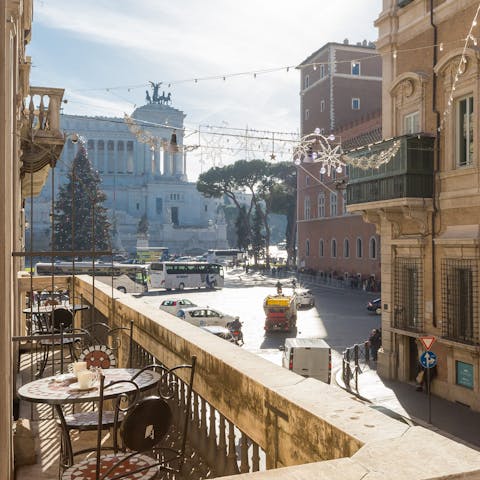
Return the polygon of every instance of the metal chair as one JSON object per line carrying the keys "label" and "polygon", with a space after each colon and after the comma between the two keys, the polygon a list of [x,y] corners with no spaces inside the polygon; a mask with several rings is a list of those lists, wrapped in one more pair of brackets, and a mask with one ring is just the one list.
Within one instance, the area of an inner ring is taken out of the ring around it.
{"label": "metal chair", "polygon": [[[179,365],[170,369],[157,365],[146,366],[142,371],[151,368],[160,368],[163,372],[155,393],[145,398],[140,398],[140,392],[134,378],[130,381],[135,388],[134,393],[129,395],[121,395],[116,399],[116,419],[121,412],[125,415],[120,427],[118,420],[114,423],[113,434],[114,438],[120,433],[123,450],[102,456],[102,434],[103,398],[106,390],[122,382],[115,382],[105,385],[103,375],[100,382],[100,400],[98,404],[98,419],[96,455],[81,461],[65,470],[62,475],[62,480],[96,480],[130,478],[152,479],[161,471],[172,473],[179,473],[183,466],[192,398],[192,391],[197,357],[193,356],[190,364]],[[177,444],[165,444],[164,440],[169,432],[175,427],[173,418],[180,418],[177,427],[180,434]],[[187,370],[186,393],[185,399],[178,387],[180,380],[177,375],[182,370]],[[178,404],[180,399],[185,401],[180,406],[184,410],[183,415],[173,415],[172,406]]]}
{"label": "metal chair", "polygon": [[[37,375],[41,378],[48,363],[50,352],[54,352],[55,348],[60,347],[60,370],[63,374],[64,358],[64,348],[68,348],[71,360],[73,362],[76,358],[74,346],[77,339],[73,337],[63,338],[53,337],[49,338],[49,334],[55,334],[72,333],[73,329],[73,313],[67,308],[60,307],[53,309],[51,313],[46,318],[46,322],[41,333],[46,336],[40,340],[39,344],[43,351],[43,355]],[[56,366],[53,358],[52,363],[52,368]]]}
{"label": "metal chair", "polygon": [[[86,334],[81,342],[75,343],[78,351],[76,355],[79,361],[86,361],[88,369],[93,368],[105,369],[117,367],[117,359],[118,351],[121,346],[121,341],[118,337],[125,331],[129,331],[128,363],[127,368],[132,368],[133,320],[128,328],[124,327],[110,328],[108,324],[97,322],[77,330]],[[81,450],[74,453],[71,446],[70,432],[74,430],[82,432],[98,430],[98,412],[92,410],[69,413],[65,415],[65,423],[62,427],[59,418],[56,423],[64,435],[68,435],[68,438],[62,438],[60,451],[61,469],[72,464],[74,456],[82,454],[92,449]],[[116,421],[120,422],[124,419],[121,411],[116,419],[115,411],[103,411],[101,427],[104,431],[113,427]],[[116,438],[114,438],[114,449],[117,449]]]}

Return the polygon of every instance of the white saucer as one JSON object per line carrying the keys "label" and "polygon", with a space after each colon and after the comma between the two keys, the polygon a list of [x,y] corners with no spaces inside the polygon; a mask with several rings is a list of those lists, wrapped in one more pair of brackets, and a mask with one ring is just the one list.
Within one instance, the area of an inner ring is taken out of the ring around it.
{"label": "white saucer", "polygon": [[98,385],[93,385],[85,388],[81,388],[78,382],[77,382],[70,384],[68,387],[69,390],[76,392],[88,391],[97,388]]}

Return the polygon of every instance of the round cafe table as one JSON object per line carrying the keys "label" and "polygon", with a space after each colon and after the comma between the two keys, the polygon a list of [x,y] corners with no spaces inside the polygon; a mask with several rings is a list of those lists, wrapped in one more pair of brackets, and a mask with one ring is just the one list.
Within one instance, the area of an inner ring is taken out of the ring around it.
{"label": "round cafe table", "polygon": [[[71,386],[76,382],[76,378],[68,375],[61,375],[42,378],[28,383],[18,389],[18,395],[20,399],[34,403],[42,403],[54,406],[62,427],[62,434],[65,440],[67,457],[64,463],[68,466],[73,464],[73,451],[70,436],[68,432],[62,406],[68,404],[94,402],[99,400],[100,394],[98,386],[87,390],[79,390]],[[141,369],[112,368],[101,371],[105,378],[105,386],[112,382],[132,379]],[[147,390],[155,385],[161,378],[160,374],[152,370],[145,370],[134,380],[140,391]],[[128,393],[135,390],[135,386],[130,383],[119,383],[104,390],[104,399],[112,399],[123,393]]]}

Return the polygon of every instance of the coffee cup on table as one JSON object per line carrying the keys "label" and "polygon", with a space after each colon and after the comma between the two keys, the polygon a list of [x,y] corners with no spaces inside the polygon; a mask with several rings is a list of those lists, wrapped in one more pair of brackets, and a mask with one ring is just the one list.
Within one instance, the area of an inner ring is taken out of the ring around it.
{"label": "coffee cup on table", "polygon": [[69,365],[69,372],[72,373],[78,378],[78,374],[83,371],[87,370],[87,362],[75,362]]}
{"label": "coffee cup on table", "polygon": [[77,378],[78,382],[78,387],[81,389],[88,389],[94,386],[95,375],[94,372],[85,369],[78,372]]}

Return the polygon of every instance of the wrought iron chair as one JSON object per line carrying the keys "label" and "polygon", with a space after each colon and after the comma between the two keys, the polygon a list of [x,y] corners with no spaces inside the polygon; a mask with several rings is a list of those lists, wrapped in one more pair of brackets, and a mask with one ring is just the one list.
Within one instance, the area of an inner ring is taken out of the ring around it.
{"label": "wrought iron chair", "polygon": [[[76,343],[78,361],[86,361],[88,369],[94,368],[105,369],[118,367],[117,362],[118,351],[121,347],[120,335],[125,331],[129,331],[128,363],[126,368],[132,368],[133,321],[131,320],[129,328],[124,327],[110,328],[108,324],[96,322],[84,328],[76,330],[86,334],[81,342]],[[63,435],[68,435],[68,438],[62,438],[60,451],[61,469],[73,462],[73,456],[82,454],[92,449],[85,449],[73,452],[71,445],[70,432],[76,430],[81,432],[97,430],[99,423],[98,414],[95,410],[69,413],[65,415],[65,422],[63,426],[58,418],[56,423],[62,431]],[[123,421],[123,413],[120,411],[116,419],[116,411],[104,410],[102,415],[101,428],[105,430],[112,428],[115,423]],[[117,450],[116,438],[114,438],[114,449]]]}
{"label": "wrought iron chair", "polygon": [[[73,313],[67,308],[60,307],[53,309],[51,313],[46,317],[46,324],[41,332],[45,337],[40,340],[39,344],[43,352],[37,375],[41,378],[48,363],[50,352],[54,352],[55,348],[60,347],[60,367],[61,373],[63,373],[64,357],[64,348],[68,348],[71,361],[76,359],[74,346],[77,339],[71,336],[63,338],[62,336],[50,337],[49,339],[49,334],[73,333]],[[55,367],[55,363],[52,359],[52,367]]]}
{"label": "wrought iron chair", "polygon": [[[192,399],[192,391],[197,357],[193,356],[190,364],[182,364],[169,369],[159,365],[151,365],[141,370],[160,368],[163,372],[154,394],[140,399],[140,392],[135,382],[135,377],[130,380],[134,387],[133,393],[129,395],[119,395],[116,402],[116,419],[121,411],[125,417],[120,427],[118,420],[114,423],[113,436],[121,435],[123,449],[107,455],[102,455],[102,430],[103,400],[105,391],[121,382],[115,382],[105,385],[103,375],[100,381],[100,400],[98,404],[98,419],[96,455],[85,459],[65,470],[62,475],[62,480],[98,480],[132,478],[152,479],[161,471],[179,474],[183,466]],[[176,443],[164,442],[167,436],[175,427],[176,422],[179,435]],[[186,396],[183,388],[179,388],[181,381],[177,375],[182,370],[186,371]],[[172,411],[172,407],[180,405],[183,414],[177,415]]]}

